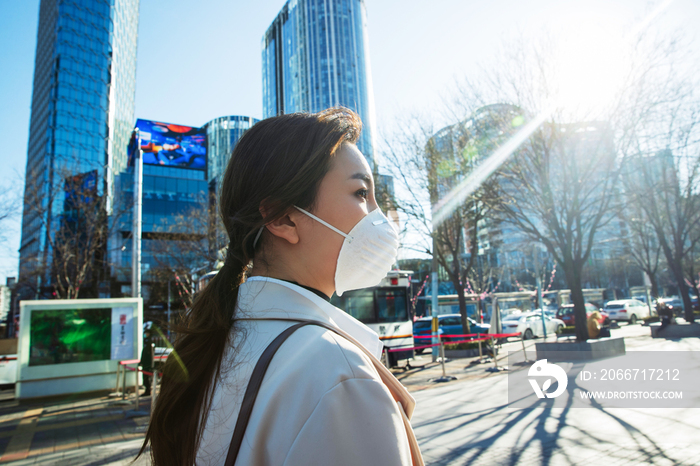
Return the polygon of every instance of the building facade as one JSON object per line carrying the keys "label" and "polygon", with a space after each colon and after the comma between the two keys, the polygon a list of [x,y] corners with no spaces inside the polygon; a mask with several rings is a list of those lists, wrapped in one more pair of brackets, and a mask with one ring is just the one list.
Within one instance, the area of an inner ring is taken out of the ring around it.
{"label": "building facade", "polygon": [[210,121],[205,125],[207,137],[207,152],[208,156],[207,171],[207,178],[215,190],[220,184],[220,179],[225,171],[233,150],[240,137],[251,127],[260,120],[246,116],[237,116],[223,116]]}
{"label": "building facade", "polygon": [[[175,270],[182,270],[183,264],[194,266],[199,252],[195,246],[205,239],[208,227],[208,200],[206,138],[204,128],[139,119],[136,123],[143,158],[142,203],[142,253],[141,262],[144,299],[148,300],[153,283],[169,278],[175,280]],[[134,164],[129,164],[125,171],[115,177],[115,203],[112,232],[109,243],[110,261],[112,278],[111,297],[131,296],[131,287],[134,174]],[[135,140],[130,153],[136,148]]]}
{"label": "building facade", "polygon": [[139,0],[42,0],[40,5],[28,149],[25,192],[20,249],[20,281],[30,280],[38,298],[41,290],[52,286],[51,267],[54,252],[51,245],[51,238],[62,225],[69,183],[72,176],[92,177],[96,173],[95,193],[104,199],[104,208],[111,209],[114,175],[126,169],[126,149],[131,130],[134,109],[139,5]]}
{"label": "building facade", "polygon": [[263,94],[263,113],[265,118],[272,116],[296,112],[317,112],[333,106],[346,106],[360,115],[364,125],[358,147],[367,158],[375,172],[375,117],[368,44],[366,10],[364,0],[289,0],[284,6],[264,35],[262,42]]}
{"label": "building facade", "polygon": [[[142,218],[142,293],[147,305],[157,309],[164,308],[168,296],[172,298],[174,310],[187,305],[187,290],[192,284],[185,282],[194,272],[211,271],[218,261],[220,249],[227,244],[225,234],[219,222],[217,196],[222,176],[235,146],[242,135],[259,120],[246,116],[223,116],[210,121],[201,128],[141,119],[136,122],[143,157]],[[110,239],[110,263],[112,267],[111,297],[131,296],[131,289],[134,168],[130,164],[125,171],[116,177],[116,201],[114,221],[118,223]],[[156,318],[157,311],[148,310],[150,317]],[[168,295],[168,281],[171,291]]]}

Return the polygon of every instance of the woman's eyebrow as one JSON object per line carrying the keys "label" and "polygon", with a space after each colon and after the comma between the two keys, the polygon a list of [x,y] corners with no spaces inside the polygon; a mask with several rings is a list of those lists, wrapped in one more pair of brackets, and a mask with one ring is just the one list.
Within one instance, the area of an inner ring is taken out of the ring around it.
{"label": "woman's eyebrow", "polygon": [[368,183],[371,183],[371,177],[365,173],[358,172],[350,176],[349,179],[359,179],[364,181]]}

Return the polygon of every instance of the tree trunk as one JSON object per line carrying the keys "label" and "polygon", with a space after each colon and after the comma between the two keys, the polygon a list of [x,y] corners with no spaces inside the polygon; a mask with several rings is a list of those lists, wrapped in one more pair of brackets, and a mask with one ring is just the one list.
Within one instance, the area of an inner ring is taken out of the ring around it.
{"label": "tree trunk", "polygon": [[571,293],[571,300],[574,305],[575,327],[577,341],[584,342],[589,338],[586,318],[585,303],[581,281],[581,266],[572,263],[570,264],[564,264],[564,268],[566,280]]}
{"label": "tree trunk", "polygon": [[651,286],[651,295],[652,299],[656,299],[659,297],[658,282],[655,273],[646,272],[650,282]]}
{"label": "tree trunk", "polygon": [[691,302],[690,300],[688,287],[685,281],[685,277],[680,261],[675,261],[669,264],[670,268],[679,288],[679,292],[683,301],[684,307],[684,315],[686,322],[690,323],[694,322],[694,315]]}
{"label": "tree trunk", "polygon": [[463,332],[463,334],[470,334],[470,326],[467,318],[467,314],[466,299],[464,293],[464,286],[460,283],[459,279],[455,280],[453,277],[453,284],[457,292],[459,306],[460,316]]}

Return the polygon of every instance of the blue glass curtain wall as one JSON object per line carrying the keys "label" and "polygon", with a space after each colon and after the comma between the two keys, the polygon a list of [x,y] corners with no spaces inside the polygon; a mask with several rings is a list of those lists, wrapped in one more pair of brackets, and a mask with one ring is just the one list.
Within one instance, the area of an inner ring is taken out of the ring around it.
{"label": "blue glass curtain wall", "polygon": [[364,126],[358,146],[374,168],[374,110],[368,52],[365,5],[363,0],[290,0],[282,9],[263,37],[263,107],[264,117],[303,111],[316,112],[334,106],[341,105],[352,109],[360,115]]}

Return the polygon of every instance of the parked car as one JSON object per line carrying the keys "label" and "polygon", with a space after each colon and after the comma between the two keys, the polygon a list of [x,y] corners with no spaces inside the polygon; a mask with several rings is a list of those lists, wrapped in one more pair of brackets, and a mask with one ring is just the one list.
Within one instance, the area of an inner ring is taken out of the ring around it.
{"label": "parked car", "polygon": [[520,332],[524,339],[530,339],[536,336],[544,335],[545,327],[548,334],[554,333],[559,334],[565,325],[563,321],[557,318],[553,318],[546,315],[544,316],[545,324],[543,327],[541,312],[531,312],[518,315],[509,316],[503,319],[502,324],[502,329],[504,333],[511,333]]}
{"label": "parked car", "polygon": [[616,300],[606,303],[604,310],[609,316],[610,320],[621,321],[628,321],[629,324],[635,324],[640,319],[650,315],[648,306],[640,301],[633,299],[624,299],[622,300]]}
{"label": "parked car", "polygon": [[[442,337],[442,335],[459,335],[463,334],[460,314],[446,314],[438,316],[438,332],[441,336],[441,341],[446,342],[466,339],[462,337]],[[414,338],[417,336],[427,336],[431,335],[432,317],[424,317],[415,321],[413,326],[414,342],[415,346],[430,344],[432,340],[425,338]],[[490,326],[486,324],[477,323],[473,318],[468,318],[471,333],[488,333]],[[415,352],[420,353],[424,350],[420,349]]]}
{"label": "parked car", "polygon": [[522,310],[518,308],[509,308],[507,309],[499,311],[501,312],[501,318],[503,318],[506,316],[516,314],[521,314]]}
{"label": "parked car", "polygon": [[[545,308],[544,312],[546,316],[548,316],[552,318],[556,318],[556,310],[551,310],[546,307]],[[532,310],[527,312],[539,314],[543,311],[540,308]]]}
{"label": "parked car", "polygon": [[[575,326],[574,304],[565,304],[560,307],[556,313],[556,317],[562,320],[566,326]],[[608,325],[610,322],[607,312],[599,310],[596,306],[590,303],[585,303],[586,313],[586,317],[588,320],[593,312],[597,311],[601,314],[601,318],[599,320],[599,324],[604,325]]]}

